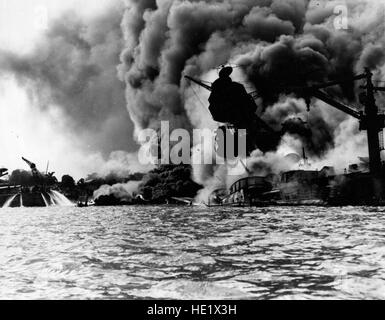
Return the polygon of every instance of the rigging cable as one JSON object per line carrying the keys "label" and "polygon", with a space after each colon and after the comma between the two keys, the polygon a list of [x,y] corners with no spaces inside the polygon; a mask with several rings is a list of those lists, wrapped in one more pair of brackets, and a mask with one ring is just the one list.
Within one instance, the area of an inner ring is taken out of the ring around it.
{"label": "rigging cable", "polygon": [[[205,104],[204,104],[195,90],[193,86],[191,86],[192,89],[194,94],[200,103],[203,109],[205,109],[208,114],[209,112],[210,111],[206,108]],[[210,115],[211,117],[211,114]]]}

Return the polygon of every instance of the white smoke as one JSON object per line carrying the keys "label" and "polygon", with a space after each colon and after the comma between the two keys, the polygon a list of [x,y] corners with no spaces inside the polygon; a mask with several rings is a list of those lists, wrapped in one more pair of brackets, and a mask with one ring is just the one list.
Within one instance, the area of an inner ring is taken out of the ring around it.
{"label": "white smoke", "polygon": [[104,185],[94,192],[93,196],[95,200],[96,199],[102,196],[111,196],[111,195],[118,199],[126,201],[128,201],[132,199],[134,193],[138,192],[138,190],[140,182],[134,181],[130,181],[130,182],[122,184],[116,184],[112,186],[108,185]]}
{"label": "white smoke", "polygon": [[[363,72],[364,66],[375,70],[375,80],[384,80],[385,61],[384,16],[384,2],[363,0],[340,1],[272,0],[246,1],[231,0],[223,1],[126,1],[126,11],[122,26],[126,37],[126,48],[121,57],[120,75],[127,85],[128,110],[138,130],[144,128],[157,128],[160,120],[171,120],[172,127],[197,128],[212,128],[216,126],[207,112],[203,108],[208,105],[208,93],[183,81],[183,74],[189,74],[212,82],[216,76],[216,68],[222,64],[232,63],[240,66],[233,75],[234,80],[241,81],[258,90],[260,97],[258,102],[266,108],[262,117],[278,130],[283,121],[293,116],[303,117],[313,134],[307,139],[286,135],[277,148],[277,152],[265,154],[255,151],[248,161],[253,174],[263,174],[288,169],[292,164],[285,164],[284,151],[302,153],[302,147],[306,148],[310,160],[318,166],[335,164],[339,168],[345,168],[350,161],[355,162],[358,156],[366,156],[365,134],[358,130],[357,121],[325,104],[314,100],[311,112],[307,114],[304,102],[293,97],[281,96],[279,90],[272,90],[281,83],[288,85],[301,85],[304,78],[309,82],[317,83],[330,79],[350,76]],[[208,165],[194,167],[194,178],[210,190],[227,185],[227,169]],[[362,109],[357,101],[357,84],[350,83],[345,86],[330,89],[329,93],[344,102]],[[337,16],[336,6],[346,6],[347,17]],[[336,27],[339,23],[341,18],[347,18],[347,29]]]}

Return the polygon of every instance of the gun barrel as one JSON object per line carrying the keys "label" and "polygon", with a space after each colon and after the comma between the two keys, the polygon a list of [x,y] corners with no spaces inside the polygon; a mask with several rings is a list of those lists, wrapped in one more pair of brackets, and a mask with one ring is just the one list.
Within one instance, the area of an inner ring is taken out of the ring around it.
{"label": "gun barrel", "polygon": [[36,169],[36,165],[30,161],[26,159],[23,157],[22,156],[22,160],[27,163],[32,170]]}

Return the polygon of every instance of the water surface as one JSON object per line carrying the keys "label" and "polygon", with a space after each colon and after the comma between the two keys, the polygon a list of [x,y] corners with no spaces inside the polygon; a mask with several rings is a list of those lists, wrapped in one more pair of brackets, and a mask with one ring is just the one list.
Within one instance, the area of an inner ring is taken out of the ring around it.
{"label": "water surface", "polygon": [[33,209],[22,208],[0,209],[0,299],[142,299],[146,298],[167,299],[358,299],[385,299],[385,208],[321,208],[317,207],[267,208],[236,208],[126,207],[99,207],[91,208],[49,207]]}

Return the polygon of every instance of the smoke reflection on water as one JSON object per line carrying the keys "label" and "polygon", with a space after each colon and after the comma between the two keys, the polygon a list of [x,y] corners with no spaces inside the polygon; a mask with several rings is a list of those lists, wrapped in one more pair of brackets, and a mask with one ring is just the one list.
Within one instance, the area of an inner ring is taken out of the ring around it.
{"label": "smoke reflection on water", "polygon": [[385,208],[280,208],[242,209],[220,208],[207,210],[203,208],[148,207],[94,208],[53,207],[34,209],[21,208],[0,210],[0,299],[75,299],[79,298],[104,299],[161,298],[200,299],[244,299],[385,298]]}

